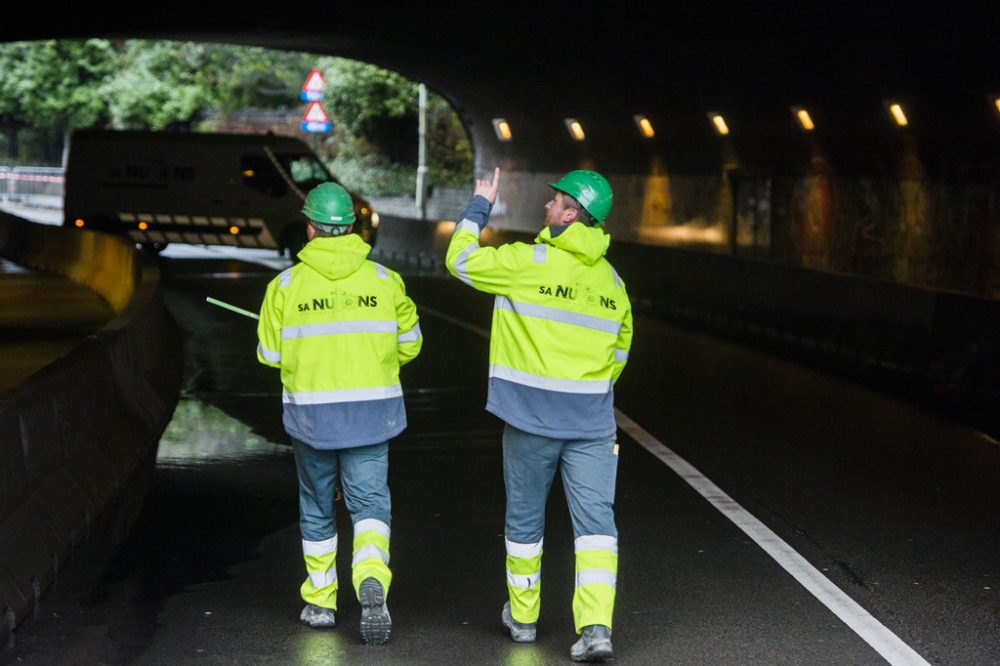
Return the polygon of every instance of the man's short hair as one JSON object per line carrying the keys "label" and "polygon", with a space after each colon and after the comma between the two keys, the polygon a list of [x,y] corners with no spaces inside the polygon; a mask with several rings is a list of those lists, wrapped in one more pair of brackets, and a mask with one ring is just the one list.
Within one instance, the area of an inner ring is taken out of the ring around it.
{"label": "man's short hair", "polygon": [[562,191],[564,207],[570,207],[577,210],[577,220],[588,226],[593,226],[594,222],[593,216],[581,205],[577,199]]}

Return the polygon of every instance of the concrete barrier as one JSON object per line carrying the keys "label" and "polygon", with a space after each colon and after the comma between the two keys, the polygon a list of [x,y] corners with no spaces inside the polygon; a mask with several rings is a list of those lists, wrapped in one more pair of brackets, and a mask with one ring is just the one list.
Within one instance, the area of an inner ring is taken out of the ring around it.
{"label": "concrete barrier", "polygon": [[8,215],[3,214],[0,218],[0,254],[30,268],[64,276],[88,287],[102,296],[117,313],[121,313],[131,301],[139,275],[138,256],[133,247],[121,238],[99,233],[31,223]]}
{"label": "concrete barrier", "polygon": [[[914,287],[882,280],[838,274],[763,261],[613,240],[608,256],[627,284],[635,310],[749,344],[924,401],[1000,438],[1000,301],[960,293]],[[397,261],[427,271],[444,272],[444,255],[455,224],[448,222],[429,222],[384,216],[374,257]],[[487,227],[480,240],[484,246],[516,241],[531,242],[535,234],[497,230]]]}
{"label": "concrete barrier", "polygon": [[70,353],[27,379],[19,387],[0,395],[0,606],[6,619],[0,626],[0,644],[8,641],[15,626],[28,615],[73,549],[97,522],[106,525],[113,541],[121,538],[138,515],[155,461],[157,442],[176,405],[182,369],[182,348],[179,332],[160,297],[158,269],[144,264],[126,240],[94,233],[36,225],[8,216],[0,216],[0,255],[31,268],[65,275],[99,292],[112,306],[117,316]]}

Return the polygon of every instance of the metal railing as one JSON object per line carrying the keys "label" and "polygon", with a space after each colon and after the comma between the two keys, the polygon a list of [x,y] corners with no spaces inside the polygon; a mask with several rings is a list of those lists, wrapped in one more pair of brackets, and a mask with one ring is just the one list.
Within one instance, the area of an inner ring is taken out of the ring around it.
{"label": "metal railing", "polygon": [[64,168],[54,167],[15,166],[17,167],[0,167],[0,202],[12,203],[41,208],[62,208],[65,175]]}

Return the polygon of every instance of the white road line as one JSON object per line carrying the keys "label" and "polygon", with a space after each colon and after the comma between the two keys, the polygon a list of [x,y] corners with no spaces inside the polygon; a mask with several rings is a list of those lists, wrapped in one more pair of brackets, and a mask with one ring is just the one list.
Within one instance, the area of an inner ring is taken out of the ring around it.
{"label": "white road line", "polygon": [[671,469],[754,541],[784,569],[892,665],[929,665],[923,658],[835,585],[765,525],[743,508],[706,477],[618,409],[615,408],[616,420],[621,429]]}
{"label": "white road line", "polygon": [[[617,408],[615,414],[618,426],[632,438],[670,468],[756,543],[773,559],[815,597],[893,666],[931,666],[922,657],[827,578],[765,525],[742,507],[706,477]],[[419,306],[418,310],[454,324],[488,339],[488,331],[425,306]]]}

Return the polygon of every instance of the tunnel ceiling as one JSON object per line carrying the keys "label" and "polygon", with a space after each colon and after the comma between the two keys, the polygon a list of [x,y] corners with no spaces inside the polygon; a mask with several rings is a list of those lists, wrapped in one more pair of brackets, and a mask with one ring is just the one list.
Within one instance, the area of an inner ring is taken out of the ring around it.
{"label": "tunnel ceiling", "polygon": [[[912,105],[917,127],[951,127],[955,132],[1000,134],[1000,116],[990,100],[1000,95],[995,36],[1000,33],[999,10],[979,9],[893,10],[875,2],[848,12],[846,3],[802,4],[705,2],[637,8],[631,3],[606,4],[595,10],[576,3],[498,4],[464,3],[452,9],[413,7],[399,10],[388,3],[259,3],[211,2],[136,6],[127,12],[94,11],[95,5],[54,3],[44,20],[0,25],[0,40],[103,36],[218,41],[338,55],[389,67],[428,84],[453,102],[474,135],[481,161],[507,157],[541,168],[561,168],[550,155],[575,148],[565,131],[564,118],[579,118],[593,138],[587,150],[610,158],[632,151],[640,142],[632,114],[646,114],[658,129],[658,139],[692,146],[711,137],[707,111],[726,113],[736,133],[753,134],[766,143],[775,127],[792,128],[791,105],[812,107],[819,122],[853,133],[884,122],[886,100],[897,99]],[[501,145],[495,138],[491,118],[506,117],[515,132],[515,142]]]}

